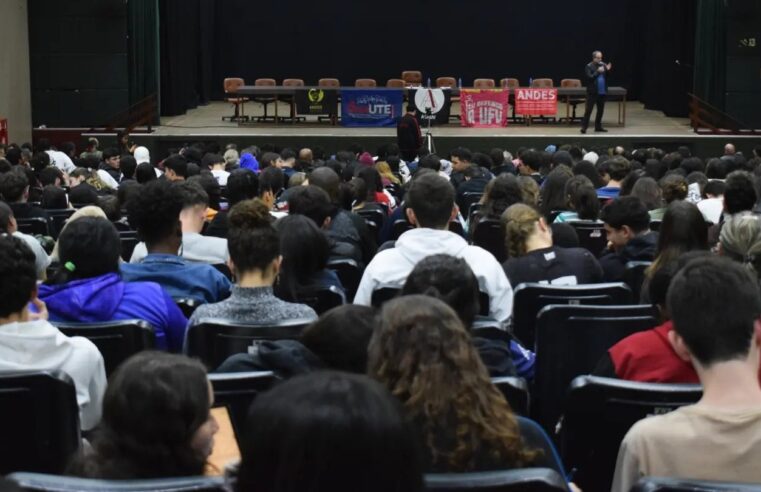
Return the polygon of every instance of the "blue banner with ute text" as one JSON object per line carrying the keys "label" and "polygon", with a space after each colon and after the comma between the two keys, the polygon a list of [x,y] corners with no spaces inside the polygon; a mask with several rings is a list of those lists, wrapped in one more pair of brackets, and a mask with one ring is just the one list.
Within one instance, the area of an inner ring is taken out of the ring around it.
{"label": "blue banner with ute text", "polygon": [[341,125],[351,127],[372,127],[395,126],[403,113],[403,90],[375,89],[341,89]]}

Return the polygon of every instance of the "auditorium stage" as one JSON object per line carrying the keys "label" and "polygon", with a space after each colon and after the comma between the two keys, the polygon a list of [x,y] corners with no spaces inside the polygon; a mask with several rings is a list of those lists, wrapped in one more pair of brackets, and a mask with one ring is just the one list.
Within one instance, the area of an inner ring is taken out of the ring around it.
{"label": "auditorium stage", "polygon": [[[754,146],[761,144],[760,137],[737,137],[698,135],[693,132],[687,118],[671,118],[658,111],[646,110],[640,102],[629,101],[626,108],[626,127],[617,126],[618,106],[617,102],[607,102],[604,125],[610,132],[605,134],[595,133],[591,128],[587,135],[579,134],[579,124],[510,124],[506,127],[495,129],[462,128],[458,123],[431,128],[437,153],[443,155],[459,145],[476,150],[487,150],[497,146],[514,152],[519,147],[543,148],[550,144],[577,143],[588,149],[596,149],[622,145],[631,148],[657,146],[671,151],[681,145],[688,145],[695,154],[703,156],[720,155],[726,142],[733,141],[747,156]],[[307,117],[307,122],[272,124],[253,123],[242,126],[220,119],[232,113],[232,106],[224,102],[213,102],[178,116],[161,118],[161,124],[150,134],[133,134],[134,142],[148,146],[154,156],[163,156],[168,150],[192,141],[216,141],[223,146],[228,143],[235,143],[239,146],[271,144],[280,147],[319,147],[331,154],[353,143],[358,143],[373,152],[381,144],[395,142],[395,128],[349,128],[331,125],[327,121],[318,123],[315,116]],[[262,114],[261,104],[247,103],[246,114],[254,117]],[[278,113],[282,116],[288,114],[289,106],[281,102]],[[565,108],[561,103],[559,116],[565,116]],[[455,102],[452,113],[460,114]],[[579,105],[577,114],[583,114],[583,105]],[[274,109],[271,105],[267,113],[274,114]]]}

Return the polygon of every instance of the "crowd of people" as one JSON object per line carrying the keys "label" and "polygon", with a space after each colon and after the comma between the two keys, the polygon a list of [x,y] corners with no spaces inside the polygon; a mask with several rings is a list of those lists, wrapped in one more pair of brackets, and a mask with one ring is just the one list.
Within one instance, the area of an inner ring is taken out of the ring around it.
{"label": "crowd of people", "polygon": [[[519,284],[578,285],[623,281],[628,262],[647,262],[638,302],[657,306],[659,325],[619,341],[600,360],[593,374],[641,382],[703,384],[703,398],[696,404],[635,424],[621,444],[612,490],[627,491],[643,475],[748,482],[761,482],[761,397],[759,359],[761,340],[761,147],[746,157],[729,143],[720,157],[703,159],[687,149],[586,149],[573,145],[478,152],[459,147],[443,157],[421,150],[416,158],[403,160],[395,144],[371,152],[356,145],[331,155],[322,150],[190,143],[157,159],[124,134],[108,149],[92,138],[80,154],[73,143],[2,146],[0,154],[0,371],[58,369],[72,377],[88,446],[71,461],[69,475],[116,479],[203,475],[219,426],[210,412],[215,400],[204,365],[182,354],[189,326],[205,317],[266,324],[295,319],[311,322],[297,340],[262,341],[251,351],[230,356],[215,372],[269,370],[285,381],[255,400],[240,440],[241,460],[233,476],[235,490],[280,491],[310,490],[423,491],[423,473],[499,470],[535,466],[547,457],[526,443],[513,410],[490,378],[500,376],[535,377],[533,348],[510,336],[514,291]],[[55,322],[92,322],[142,318],[155,330],[155,349],[129,358],[106,380],[103,357],[89,339],[62,335]],[[303,299],[304,290],[326,286],[349,296],[349,303],[321,313]],[[599,251],[582,247],[574,224],[597,225],[608,241]],[[478,228],[497,222],[503,235],[498,252],[472,244]],[[362,277],[357,285],[345,285],[330,264],[351,259]],[[41,217],[51,225],[50,234],[23,233],[24,220]],[[485,319],[507,335],[500,339],[484,338],[472,327]],[[134,231],[140,242],[125,256],[119,233]],[[53,232],[51,214],[65,208],[73,212],[60,230]],[[394,288],[399,294],[377,309],[373,293]],[[188,318],[175,301],[191,298],[198,305]]]}

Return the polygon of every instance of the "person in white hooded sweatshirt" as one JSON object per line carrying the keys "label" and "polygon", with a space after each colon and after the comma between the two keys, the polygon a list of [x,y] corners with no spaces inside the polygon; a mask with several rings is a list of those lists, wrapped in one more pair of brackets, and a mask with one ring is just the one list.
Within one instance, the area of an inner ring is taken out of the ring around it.
{"label": "person in white hooded sweatshirt", "polygon": [[480,247],[468,245],[462,237],[448,230],[448,224],[459,213],[455,204],[455,191],[447,180],[433,173],[426,173],[413,179],[405,201],[407,218],[416,228],[402,234],[396,242],[395,247],[379,252],[368,265],[363,275],[354,300],[354,304],[370,305],[373,291],[384,287],[401,288],[410,272],[418,262],[429,255],[446,254],[462,258],[468,263],[478,280],[480,291],[489,295],[489,316],[497,320],[505,327],[509,321],[512,313],[513,294],[512,288],[502,268],[492,254]]}
{"label": "person in white hooded sweatshirt", "polygon": [[[83,430],[90,430],[98,424],[102,409],[102,400],[107,385],[103,358],[94,344],[83,337],[67,337],[47,321],[47,311],[44,303],[38,299],[35,268],[35,256],[23,240],[3,234],[0,238],[0,324],[0,372],[31,371],[60,371],[70,376],[74,383],[80,414],[80,425]],[[30,301],[34,306],[35,313],[29,307]]]}

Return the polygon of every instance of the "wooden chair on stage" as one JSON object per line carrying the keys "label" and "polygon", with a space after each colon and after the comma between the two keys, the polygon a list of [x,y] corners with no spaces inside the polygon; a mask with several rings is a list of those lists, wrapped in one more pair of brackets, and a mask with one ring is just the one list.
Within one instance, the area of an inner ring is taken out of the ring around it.
{"label": "wooden chair on stage", "polygon": [[[320,78],[318,81],[318,87],[324,89],[339,89],[341,86],[340,80],[335,78]],[[318,122],[326,120],[330,120],[332,125],[336,125],[338,120],[338,115],[329,115],[328,117],[318,116]],[[338,96],[340,102],[340,93]]]}
{"label": "wooden chair on stage", "polygon": [[[531,88],[553,88],[554,84],[553,80],[549,78],[539,78],[533,80],[531,84]],[[537,117],[529,117],[527,120],[529,125],[536,119],[540,119],[545,122],[555,122],[557,117],[549,117],[541,115]]]}
{"label": "wooden chair on stage", "polygon": [[245,115],[244,108],[245,102],[251,100],[247,97],[243,97],[236,95],[237,91],[240,87],[245,85],[244,79],[240,78],[225,78],[223,84],[227,102],[233,104],[234,108],[234,114],[230,116],[223,116],[222,121],[227,120],[239,122],[249,121],[249,117]]}
{"label": "wooden chair on stage", "polygon": [[[289,104],[290,108],[290,118],[293,124],[298,120],[301,121],[306,121],[305,117],[296,117],[296,94],[292,95],[285,95],[281,96],[281,100]],[[282,85],[285,87],[304,87],[305,84],[303,79],[288,78],[290,79],[284,79]]]}
{"label": "wooden chair on stage", "polygon": [[355,87],[362,88],[372,88],[377,87],[377,83],[375,79],[365,78],[355,79]]}
{"label": "wooden chair on stage", "polygon": [[404,85],[409,86],[421,86],[423,82],[422,72],[418,71],[403,71],[400,78],[404,81]]}
{"label": "wooden chair on stage", "polygon": [[405,88],[406,85],[404,80],[400,79],[393,78],[388,80],[385,87],[389,88]]}
{"label": "wooden chair on stage", "polygon": [[[583,96],[561,96],[559,99],[566,104],[566,115],[564,118],[560,118],[560,122],[567,121],[570,125],[574,122],[579,122],[583,119],[577,116],[577,106],[582,103],[586,103],[586,98]],[[563,88],[581,88],[582,84],[580,79],[562,79],[560,85]],[[572,107],[572,114],[569,114],[568,107]]]}
{"label": "wooden chair on stage", "polygon": [[[263,105],[264,115],[256,118],[258,122],[264,122],[270,119],[276,122],[276,116],[267,116],[267,109],[269,104],[273,103],[277,104],[278,98],[274,95],[269,96],[265,95],[263,96],[255,96],[250,99]],[[258,87],[273,87],[277,85],[276,80],[269,78],[259,78],[261,79],[256,79],[254,85]]]}
{"label": "wooden chair on stage", "polygon": [[[437,88],[457,88],[457,80],[453,77],[448,77],[438,77],[435,82]],[[459,120],[461,115],[455,114],[450,108],[450,119]],[[460,102],[460,97],[452,95],[451,100],[452,105],[456,102]]]}
{"label": "wooden chair on stage", "polygon": [[517,118],[515,114],[515,95],[514,90],[520,87],[520,81],[516,78],[504,78],[500,80],[500,87],[504,89],[508,89],[510,92],[508,99],[508,103],[512,108],[512,116],[508,118],[515,123],[522,122],[524,118]]}
{"label": "wooden chair on stage", "polygon": [[479,78],[474,80],[473,88],[477,89],[494,89],[496,85],[494,79]]}

